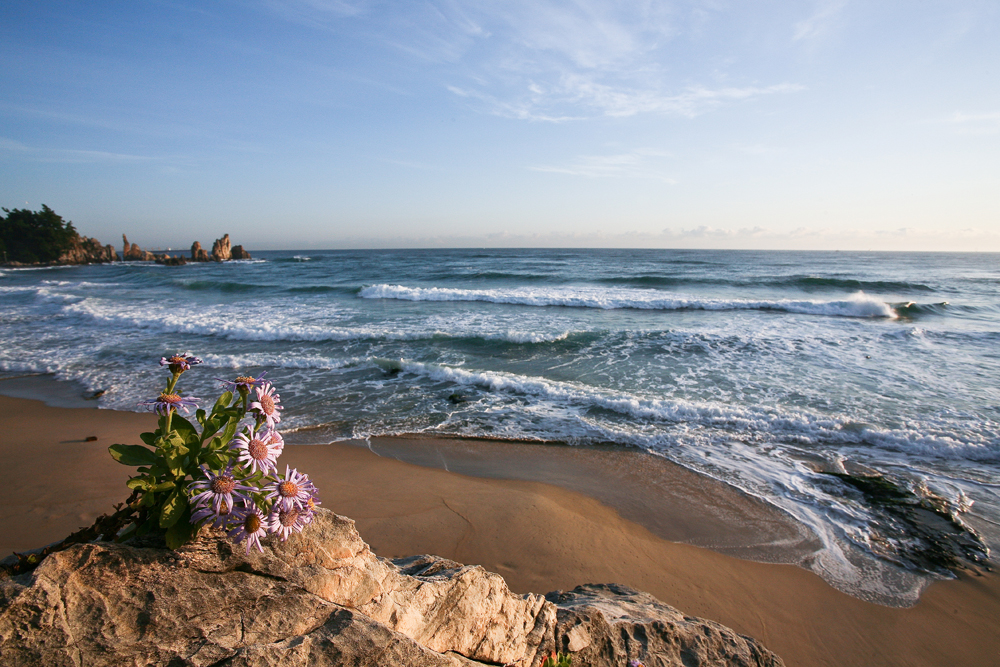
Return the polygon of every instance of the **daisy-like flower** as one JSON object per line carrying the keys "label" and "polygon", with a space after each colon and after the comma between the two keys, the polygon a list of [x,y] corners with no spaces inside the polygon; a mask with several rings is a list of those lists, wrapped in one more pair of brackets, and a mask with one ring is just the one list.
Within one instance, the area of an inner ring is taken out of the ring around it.
{"label": "daisy-like flower", "polygon": [[284,444],[283,438],[279,432],[273,429],[269,432],[271,432],[271,436],[268,444],[273,446],[278,447],[278,456],[283,452]]}
{"label": "daisy-like flower", "polygon": [[254,434],[250,429],[240,433],[229,443],[229,449],[237,449],[239,453],[237,460],[250,468],[251,474],[255,473],[258,469],[266,473],[272,471],[277,475],[276,459],[282,450],[283,446],[272,444],[272,429],[264,428]]}
{"label": "daisy-like flower", "polygon": [[285,509],[276,504],[268,516],[267,523],[267,532],[279,534],[282,541],[286,541],[291,532],[301,532],[303,527],[311,521],[312,517],[310,512],[299,508]]}
{"label": "daisy-like flower", "polygon": [[163,357],[159,362],[161,366],[168,366],[170,371],[175,374],[179,374],[189,370],[191,366],[203,363],[201,359],[189,354],[177,354],[170,357]]}
{"label": "daisy-like flower", "polygon": [[268,427],[273,428],[275,423],[280,422],[280,412],[283,408],[280,404],[280,396],[276,393],[273,385],[269,382],[265,381],[262,385],[256,388],[257,396],[257,400],[249,404],[248,409],[254,411],[259,421],[264,421]]}
{"label": "daisy-like flower", "polygon": [[195,525],[208,518],[213,517],[212,527],[218,529],[227,529],[232,518],[232,514],[233,508],[223,500],[217,510],[210,505],[198,507],[191,515],[190,522]]}
{"label": "daisy-like flower", "polygon": [[315,509],[322,503],[318,499],[318,491],[313,487],[312,495],[308,498],[305,504],[305,507],[308,512],[308,518],[306,519],[306,523],[310,523],[315,513]]}
{"label": "daisy-like flower", "polygon": [[235,526],[227,533],[237,544],[246,541],[246,552],[248,556],[252,546],[256,546],[260,551],[264,551],[259,539],[266,536],[266,518],[256,504],[249,507],[238,508],[231,513]]}
{"label": "daisy-like flower", "polygon": [[190,412],[191,407],[197,408],[200,398],[192,397],[182,397],[174,393],[162,393],[155,399],[151,399],[137,403],[138,406],[142,406],[163,416],[168,415],[171,410],[182,410],[185,414]]}
{"label": "daisy-like flower", "polygon": [[293,509],[305,510],[309,499],[316,495],[315,487],[305,474],[300,473],[286,465],[286,472],[283,479],[279,477],[276,481],[269,484],[263,490],[268,493],[266,499],[274,499],[274,507],[279,507],[287,512]]}
{"label": "daisy-like flower", "polygon": [[258,377],[248,376],[241,376],[237,377],[233,380],[228,380],[216,378],[227,390],[234,391],[238,391],[242,396],[248,394],[251,389],[264,383],[263,377],[266,375],[267,371],[263,371]]}
{"label": "daisy-like flower", "polygon": [[251,502],[250,497],[241,492],[253,490],[250,486],[238,483],[232,473],[233,464],[229,463],[225,470],[217,475],[210,472],[204,465],[200,467],[206,479],[193,482],[189,488],[200,492],[192,498],[193,504],[211,506],[215,512],[219,513],[222,503],[232,509],[235,497],[247,503]]}

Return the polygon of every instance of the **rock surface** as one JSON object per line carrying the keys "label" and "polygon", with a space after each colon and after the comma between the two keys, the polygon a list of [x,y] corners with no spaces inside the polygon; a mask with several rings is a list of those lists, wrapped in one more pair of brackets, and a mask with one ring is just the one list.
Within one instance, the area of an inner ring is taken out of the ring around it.
{"label": "rock surface", "polygon": [[647,667],[711,665],[780,666],[783,662],[755,641],[720,625],[686,616],[644,593],[616,585],[587,585],[566,593],[515,595],[497,574],[430,555],[390,561],[376,557],[360,537],[350,520],[321,509],[306,530],[284,542],[265,540],[264,552],[246,553],[219,533],[204,530],[194,542],[174,552],[155,545],[137,546],[101,542],[79,545],[48,556],[34,572],[0,581],[0,651],[4,665],[243,665],[413,665],[417,666],[503,664],[535,667],[553,650],[571,651],[574,667],[627,664],[628,659],[641,659]]}
{"label": "rock surface", "polygon": [[226,261],[232,259],[231,248],[231,241],[227,232],[222,238],[218,239],[213,243],[213,247],[211,252],[211,256],[214,261]]}
{"label": "rock surface", "polygon": [[57,261],[58,264],[80,264],[113,262],[118,260],[118,256],[112,244],[102,245],[96,238],[86,237],[77,237],[71,244],[59,257]]}
{"label": "rock surface", "polygon": [[154,261],[155,257],[153,253],[148,251],[144,251],[135,243],[129,244],[127,236],[123,233],[123,250],[122,257],[124,261]]}
{"label": "rock surface", "polygon": [[248,260],[252,259],[250,253],[244,249],[242,245],[237,245],[232,247],[231,259],[236,260]]}
{"label": "rock surface", "polygon": [[201,246],[200,242],[196,241],[191,245],[191,261],[200,262],[206,262],[211,260],[206,250]]}

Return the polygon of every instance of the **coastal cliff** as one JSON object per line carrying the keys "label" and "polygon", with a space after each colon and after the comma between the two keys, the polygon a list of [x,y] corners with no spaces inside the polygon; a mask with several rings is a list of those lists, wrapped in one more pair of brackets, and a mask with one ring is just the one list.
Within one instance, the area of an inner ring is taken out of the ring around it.
{"label": "coastal cliff", "polygon": [[648,666],[781,666],[783,661],[754,640],[711,621],[689,617],[649,595],[618,585],[588,585],[544,596],[513,594],[499,574],[429,555],[392,560],[377,557],[359,535],[352,520],[321,509],[307,529],[283,542],[264,540],[264,552],[245,553],[218,533],[205,530],[191,543],[173,552],[155,543],[129,545],[101,542],[82,544],[48,556],[35,571],[0,581],[0,649],[7,665],[343,665],[539,665],[545,656],[557,651],[570,653],[575,667],[623,665],[634,659]]}
{"label": "coastal cliff", "polygon": [[[136,243],[130,243],[126,235],[122,234],[123,248],[120,256],[111,244],[104,245],[95,238],[81,236],[70,221],[66,221],[44,204],[42,210],[37,212],[26,209],[1,209],[5,215],[0,215],[0,263],[9,266],[77,265],[123,261],[150,261],[171,266],[185,265],[187,261],[182,254],[172,255],[144,250]],[[253,259],[241,244],[232,247],[228,233],[215,241],[210,256],[196,240],[191,249],[191,261],[197,262]]]}

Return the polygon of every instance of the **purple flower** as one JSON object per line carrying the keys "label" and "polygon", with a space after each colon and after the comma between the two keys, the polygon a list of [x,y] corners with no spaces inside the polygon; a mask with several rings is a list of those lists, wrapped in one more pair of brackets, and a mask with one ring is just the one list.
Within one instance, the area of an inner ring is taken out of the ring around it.
{"label": "purple flower", "polygon": [[192,365],[197,365],[203,363],[201,359],[189,354],[177,354],[170,357],[163,357],[159,362],[161,366],[168,366],[170,371],[175,374],[179,374],[190,369]]}
{"label": "purple flower", "polygon": [[233,507],[222,500],[217,511],[210,505],[199,507],[191,514],[190,523],[197,525],[206,518],[213,517],[212,527],[218,529],[227,529],[229,524],[233,517],[232,513]]}
{"label": "purple flower", "polygon": [[255,433],[251,431],[245,431],[237,435],[229,444],[229,449],[235,449],[239,451],[237,459],[240,463],[249,466],[252,475],[259,469],[266,473],[272,470],[277,475],[276,458],[282,452],[283,445],[272,444],[273,431],[267,427]]}
{"label": "purple flower", "polygon": [[265,523],[266,519],[261,510],[254,505],[249,507],[239,508],[233,511],[232,515],[235,527],[228,532],[229,537],[238,544],[246,540],[246,552],[248,556],[252,546],[256,546],[263,553],[263,548],[260,542],[261,538],[266,536]]}
{"label": "purple flower", "polygon": [[633,659],[629,661],[628,666],[631,667],[644,667],[644,664],[640,661],[636,659]]}
{"label": "purple flower", "polygon": [[264,491],[269,492],[266,499],[274,499],[274,507],[279,507],[286,511],[297,509],[306,510],[309,499],[315,497],[317,493],[315,487],[305,474],[300,473],[286,465],[286,472],[284,478],[280,478],[265,487]]}
{"label": "purple flower", "polygon": [[286,510],[276,504],[267,518],[267,529],[269,533],[275,533],[279,534],[282,541],[286,541],[291,532],[301,532],[303,527],[312,520],[312,513],[302,509],[294,508]]}
{"label": "purple flower", "polygon": [[250,389],[260,385],[264,382],[263,378],[267,371],[263,371],[256,379],[252,376],[240,376],[232,380],[228,380],[216,378],[225,388],[231,391],[237,391],[242,395],[249,393]]}
{"label": "purple flower", "polygon": [[258,421],[266,422],[268,427],[273,428],[276,423],[280,422],[280,412],[283,408],[280,404],[280,396],[276,393],[273,385],[269,382],[265,382],[256,388],[257,396],[257,401],[250,403],[248,408],[256,413]]}
{"label": "purple flower", "polygon": [[271,436],[268,444],[278,448],[276,456],[280,455],[283,451],[284,445],[283,437],[281,435],[278,431],[272,429],[270,432]]}
{"label": "purple flower", "polygon": [[217,515],[223,503],[230,509],[235,505],[234,497],[248,503],[252,500],[241,491],[253,491],[252,487],[237,483],[232,474],[232,464],[229,464],[225,470],[217,475],[211,473],[204,465],[200,467],[207,479],[194,481],[189,488],[203,491],[192,497],[192,502],[197,505],[211,506]]}
{"label": "purple flower", "polygon": [[142,406],[163,416],[168,415],[171,410],[182,410],[185,414],[190,412],[191,407],[197,408],[200,398],[192,397],[182,397],[173,393],[162,393],[155,399],[151,399],[137,403],[138,406]]}

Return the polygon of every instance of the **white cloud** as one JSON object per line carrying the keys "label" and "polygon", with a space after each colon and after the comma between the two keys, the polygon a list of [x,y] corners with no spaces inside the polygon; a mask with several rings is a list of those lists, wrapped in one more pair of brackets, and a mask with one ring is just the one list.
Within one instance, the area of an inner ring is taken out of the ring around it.
{"label": "white cloud", "polygon": [[810,17],[795,23],[793,37],[795,41],[819,38],[829,32],[847,3],[847,0],[825,0],[819,3],[815,11]]}
{"label": "white cloud", "polygon": [[150,162],[159,159],[153,157],[140,155],[116,153],[101,151],[70,149],[44,148],[29,146],[17,141],[0,138],[0,153],[19,154],[37,162],[70,163],[121,163]]}
{"label": "white cloud", "polygon": [[714,69],[702,83],[699,76],[680,75],[691,63],[677,64],[673,44],[683,33],[680,16],[671,4],[652,0],[637,0],[627,3],[599,0],[445,0],[397,5],[389,9],[317,0],[269,0],[283,17],[331,25],[334,17],[342,23],[340,29],[366,34],[381,45],[437,67],[430,79],[444,82],[444,88],[469,101],[478,111],[517,119],[554,122],[593,117],[623,117],[655,113],[693,117],[734,102],[803,89],[791,83],[734,82]]}
{"label": "white cloud", "polygon": [[627,153],[608,155],[590,155],[580,156],[571,163],[564,165],[552,165],[532,166],[528,168],[534,171],[579,176],[590,178],[640,178],[657,180],[670,184],[678,182],[664,170],[661,162],[671,154],[649,149],[637,149]]}
{"label": "white cloud", "polygon": [[991,134],[1000,132],[1000,112],[971,114],[959,112],[955,112],[954,114],[943,121],[946,124],[955,126],[964,132],[978,134]]}

